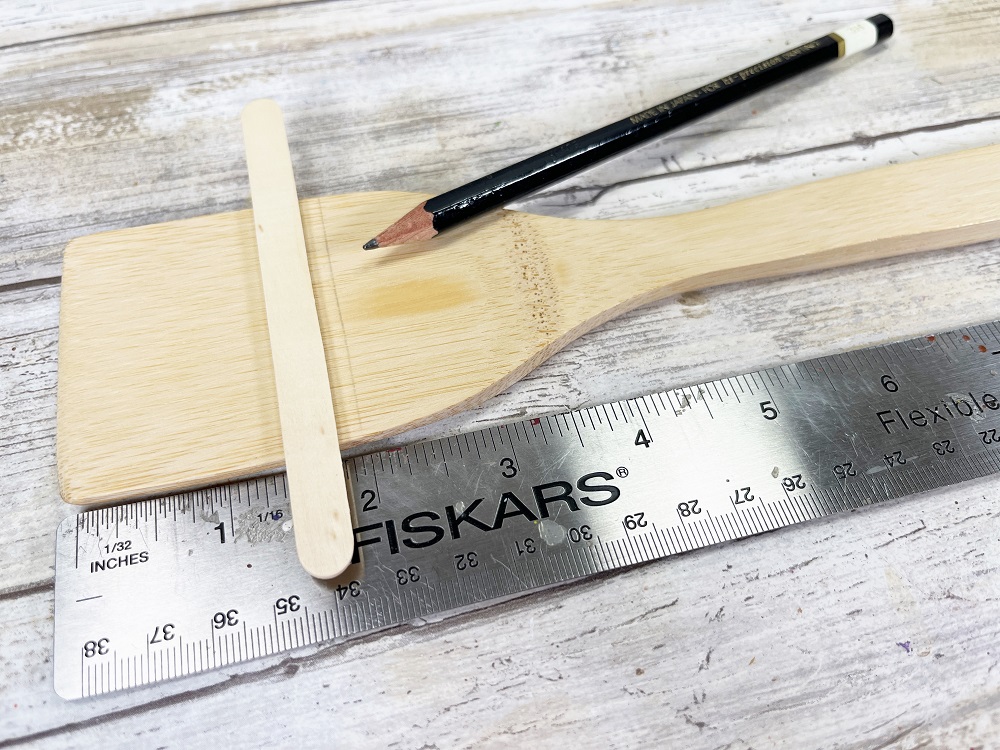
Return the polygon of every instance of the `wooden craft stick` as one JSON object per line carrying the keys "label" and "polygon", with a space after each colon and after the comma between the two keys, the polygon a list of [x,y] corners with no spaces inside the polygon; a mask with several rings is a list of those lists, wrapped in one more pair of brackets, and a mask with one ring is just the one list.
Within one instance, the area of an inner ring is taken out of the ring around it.
{"label": "wooden craft stick", "polygon": [[297,550],[302,565],[314,578],[333,578],[349,566],[353,552],[353,531],[325,353],[317,314],[295,184],[281,111],[273,100],[253,100],[241,114],[269,339],[276,383],[279,417]]}

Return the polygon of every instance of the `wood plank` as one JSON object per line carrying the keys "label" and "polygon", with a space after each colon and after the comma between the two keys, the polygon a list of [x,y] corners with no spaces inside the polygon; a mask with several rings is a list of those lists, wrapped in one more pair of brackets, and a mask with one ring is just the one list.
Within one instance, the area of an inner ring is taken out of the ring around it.
{"label": "wood plank", "polygon": [[77,0],[55,4],[36,0],[15,0],[0,4],[0,49],[15,45],[23,45],[88,34],[113,32],[145,25],[285,4],[274,0],[183,0],[171,3],[160,3],[137,0]]}
{"label": "wood plank", "polygon": [[[764,45],[778,48],[855,18],[860,11],[850,3],[830,4],[820,15],[806,2],[707,5],[697,12],[641,2],[611,9],[599,4],[478,2],[474,12],[431,0],[418,4],[384,3],[358,10],[358,3],[317,4],[218,17],[6,51],[0,60],[0,152],[4,161],[0,221],[7,229],[0,238],[0,284],[59,275],[62,246],[76,235],[246,207],[246,187],[233,124],[240,107],[252,97],[277,92],[294,125],[300,193],[303,197],[376,188],[436,192],[580,132],[584,123],[601,124],[759,58]],[[583,176],[573,183],[593,190],[654,175],[758,160],[855,141],[862,146],[885,134],[942,126],[959,115],[964,121],[997,116],[1000,74],[990,3],[929,8],[914,1],[886,5],[902,30],[884,50],[789,85]],[[648,183],[643,211],[671,212],[684,197],[665,184]],[[586,191],[564,196],[563,216],[589,197]],[[762,191],[750,181],[737,183],[744,195]],[[544,201],[535,210],[555,211]],[[335,70],[339,85],[328,85]]]}
{"label": "wood plank", "polygon": [[260,272],[280,429],[280,438],[289,491],[297,553],[302,566],[315,578],[332,579],[348,567],[354,551],[352,515],[343,467],[323,337],[321,333],[291,161],[281,110],[273,100],[262,99],[252,102],[243,110],[242,119]]}
{"label": "wood plank", "polygon": [[[664,296],[750,279],[806,271],[1000,237],[1000,145],[851,175],[688,214],[628,221],[578,221],[514,213],[484,217],[438,241],[364,253],[358,241],[423,199],[409,194],[358,194],[305,201],[302,207],[342,445],[353,446],[424,424],[477,404],[508,386],[575,338],[612,317]],[[250,475],[283,465],[281,430],[275,407],[275,383],[265,325],[252,231],[247,214],[223,215],[77,239],[67,253],[61,328],[58,458],[62,497],[68,502],[84,504],[181,490]]]}
{"label": "wood plank", "polygon": [[[0,742],[59,748],[109,742],[195,747],[211,732],[247,745],[311,743],[298,733],[322,720],[349,746],[492,746],[527,741],[537,745],[658,746],[666,736],[687,747],[987,747],[1000,732],[997,704],[996,629],[996,496],[990,479],[738,544],[704,551],[467,616],[95,701],[64,703],[50,691],[52,530],[73,509],[58,503],[52,462],[57,298],[30,287],[0,290],[0,393],[5,395],[0,437],[5,506],[0,533]],[[783,49],[816,24],[838,25],[870,12],[889,12],[900,30],[884,54],[744,110],[731,110],[688,135],[655,144],[554,189],[539,210],[567,215],[634,216],[694,209],[858,169],[997,141],[996,1],[939,4],[902,0],[864,7],[843,0],[817,5],[808,2],[568,4],[550,2],[373,4],[352,0],[336,10],[312,4],[228,23],[177,23],[169,34],[120,34],[2,51],[0,135],[0,285],[58,275],[61,247],[76,234],[247,207],[233,197],[247,192],[234,131],[220,130],[249,98],[281,90],[284,107],[310,134],[294,146],[303,196],[386,188],[434,192],[568,135],[584,115],[608,119],[708,78],[704,48],[726,70],[756,58],[761,34]],[[636,311],[592,332],[486,405],[385,442],[389,445],[544,413],[994,318],[1000,306],[997,242],[965,249],[682,295]],[[415,95],[414,81],[451,65],[460,75]],[[496,146],[481,152],[482,122],[496,123]],[[11,587],[34,586],[36,594],[12,595]],[[413,22],[423,10],[433,22],[424,28]],[[522,107],[524,90],[539,108]]]}

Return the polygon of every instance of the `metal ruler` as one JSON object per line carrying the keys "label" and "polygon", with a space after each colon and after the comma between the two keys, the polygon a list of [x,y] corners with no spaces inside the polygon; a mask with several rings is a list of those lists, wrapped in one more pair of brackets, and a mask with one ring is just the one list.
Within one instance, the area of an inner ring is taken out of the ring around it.
{"label": "metal ruler", "polygon": [[173,496],[81,513],[58,527],[55,598],[55,689],[63,698],[79,698],[188,675],[279,652],[414,621],[585,576],[1000,472],[1000,328],[993,324],[798,363],[566,413],[524,421],[350,459],[346,464],[355,509],[356,563],[336,582],[316,581],[298,565],[283,474]]}

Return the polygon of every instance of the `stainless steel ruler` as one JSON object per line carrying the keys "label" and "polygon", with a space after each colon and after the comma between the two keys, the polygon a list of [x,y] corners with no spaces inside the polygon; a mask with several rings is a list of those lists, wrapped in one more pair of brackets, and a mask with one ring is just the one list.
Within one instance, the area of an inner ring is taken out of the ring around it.
{"label": "stainless steel ruler", "polygon": [[832,356],[358,457],[346,462],[355,509],[356,561],[337,582],[314,581],[297,563],[284,476],[278,475],[78,514],[60,524],[57,542],[55,604],[55,688],[64,698],[79,698],[188,675],[283,651],[422,619],[569,580],[1000,472],[1000,327],[992,324]]}

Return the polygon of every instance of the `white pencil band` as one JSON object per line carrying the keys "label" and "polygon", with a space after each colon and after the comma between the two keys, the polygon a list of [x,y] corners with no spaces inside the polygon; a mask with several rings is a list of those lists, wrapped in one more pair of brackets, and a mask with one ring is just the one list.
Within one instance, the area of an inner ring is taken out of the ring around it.
{"label": "white pencil band", "polygon": [[868,20],[861,20],[837,30],[830,35],[838,41],[838,57],[846,57],[874,46],[879,40],[879,31],[876,25]]}

